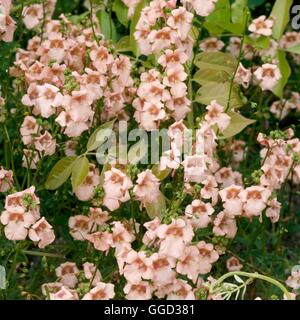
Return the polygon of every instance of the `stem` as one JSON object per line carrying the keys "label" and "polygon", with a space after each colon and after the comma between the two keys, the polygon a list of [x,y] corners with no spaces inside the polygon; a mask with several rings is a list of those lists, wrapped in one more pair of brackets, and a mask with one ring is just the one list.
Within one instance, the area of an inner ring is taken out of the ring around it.
{"label": "stem", "polygon": [[46,11],[45,4],[45,0],[43,0],[42,3],[43,15],[43,19],[41,27],[41,36],[40,34],[41,41],[40,41],[42,44],[43,40],[44,29],[46,18]]}
{"label": "stem", "polygon": [[287,290],[281,283],[276,280],[271,278],[267,276],[261,275],[257,273],[249,273],[241,271],[237,271],[235,272],[230,272],[224,275],[217,280],[212,286],[212,291],[213,293],[214,289],[221,285],[227,278],[237,275],[238,276],[242,276],[254,279],[258,279],[263,280],[272,284],[279,288],[286,296],[288,300],[292,300],[290,293]]}
{"label": "stem", "polygon": [[245,38],[246,29],[249,17],[247,13],[247,16],[245,22],[245,26],[243,35],[242,35],[240,47],[238,59],[235,71],[232,77],[230,85],[228,100],[227,105],[225,110],[225,114],[229,109],[230,107],[230,103],[233,87],[233,86],[236,74],[238,70],[240,62],[242,58],[243,52],[243,46]]}
{"label": "stem", "polygon": [[196,56],[198,52],[199,44],[200,41],[202,24],[200,24],[199,27],[199,33],[198,37],[196,41],[195,47],[195,51],[190,65],[188,68],[189,72],[188,73],[188,80],[189,78],[188,87],[188,95],[190,102],[191,100],[191,104],[190,109],[192,110],[188,113],[187,118],[189,125],[190,129],[194,130],[194,115],[193,104],[194,100],[193,95],[193,88],[192,84],[193,80],[192,77],[192,73],[194,65],[194,61]]}
{"label": "stem", "polygon": [[91,26],[94,38],[98,46],[99,46],[99,40],[96,34],[93,21],[93,0],[89,0],[90,6],[90,18]]}
{"label": "stem", "polygon": [[44,252],[34,251],[26,250],[22,250],[21,252],[26,255],[28,255],[44,257],[54,258],[65,259],[65,257],[63,255],[50,253]]}

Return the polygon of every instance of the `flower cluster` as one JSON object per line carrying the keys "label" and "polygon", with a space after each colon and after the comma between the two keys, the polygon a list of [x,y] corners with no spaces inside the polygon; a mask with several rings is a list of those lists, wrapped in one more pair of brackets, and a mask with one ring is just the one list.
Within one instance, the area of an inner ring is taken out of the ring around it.
{"label": "flower cluster", "polygon": [[24,240],[28,236],[33,242],[37,244],[39,248],[43,248],[50,244],[56,239],[51,225],[46,220],[44,217],[40,218],[39,203],[39,199],[35,194],[35,187],[32,187],[23,191],[8,195],[5,202],[5,211],[2,212],[0,219],[1,223],[5,225],[4,232],[8,240]]}

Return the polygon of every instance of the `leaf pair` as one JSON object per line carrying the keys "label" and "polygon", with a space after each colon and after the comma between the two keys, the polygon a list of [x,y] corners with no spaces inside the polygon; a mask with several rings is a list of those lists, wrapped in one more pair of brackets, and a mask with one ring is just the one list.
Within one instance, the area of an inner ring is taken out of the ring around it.
{"label": "leaf pair", "polygon": [[109,139],[113,131],[113,126],[116,120],[115,119],[102,125],[97,129],[93,133],[90,137],[87,144],[87,152],[77,157],[75,156],[64,157],[55,164],[50,173],[45,184],[46,189],[51,190],[56,190],[68,180],[71,175],[71,180],[73,191],[79,186],[83,183],[87,176],[89,171],[89,162],[86,156],[88,152],[95,150],[101,146],[107,139]]}
{"label": "leaf pair", "polygon": [[56,190],[68,180],[71,175],[71,180],[73,191],[79,186],[83,183],[87,176],[89,171],[89,163],[88,159],[84,156],[77,157],[75,156],[71,156],[69,157],[65,157],[58,161],[52,169],[45,184],[46,189],[51,190]]}

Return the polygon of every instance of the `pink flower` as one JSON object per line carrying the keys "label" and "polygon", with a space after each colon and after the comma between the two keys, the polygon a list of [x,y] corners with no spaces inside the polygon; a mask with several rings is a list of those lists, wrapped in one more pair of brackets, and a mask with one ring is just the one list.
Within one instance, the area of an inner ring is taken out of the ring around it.
{"label": "pink flower", "polygon": [[70,233],[75,240],[79,240],[81,241],[85,240],[87,236],[92,230],[92,224],[89,217],[82,215],[77,215],[75,216],[71,216],[69,219],[68,224],[70,229]]}
{"label": "pink flower", "polygon": [[214,176],[207,176],[205,180],[202,181],[203,186],[201,189],[200,193],[202,198],[205,199],[212,199],[212,205],[214,205],[217,203],[218,197],[218,185]]}
{"label": "pink flower", "polygon": [[267,205],[269,206],[266,211],[266,216],[270,219],[272,223],[275,223],[279,221],[281,208],[281,203],[277,201],[277,198],[273,198],[272,200],[268,201]]}
{"label": "pink flower", "polygon": [[10,170],[6,170],[2,167],[0,167],[0,192],[6,192],[10,189],[12,188],[13,184],[13,172]]}
{"label": "pink flower", "polygon": [[176,38],[177,36],[176,32],[169,27],[163,27],[162,29],[156,30],[152,30],[149,35],[149,39],[152,44],[151,48],[153,52],[159,52],[165,49],[171,48],[171,44],[175,43]]}
{"label": "pink flower", "polygon": [[79,271],[75,263],[71,262],[66,262],[57,267],[56,270],[56,275],[59,279],[62,284],[63,282],[63,285],[69,288],[73,288],[77,285],[78,281],[77,275],[78,276],[79,275]]}
{"label": "pink flower", "polygon": [[147,82],[142,82],[139,87],[137,93],[140,98],[149,102],[154,103],[164,101],[166,101],[170,99],[170,95],[169,91],[165,89],[165,85],[164,85],[158,80],[153,80],[155,81]]}
{"label": "pink flower", "polygon": [[182,97],[186,95],[187,87],[185,83],[182,81],[186,81],[187,75],[184,71],[184,67],[180,64],[178,64],[178,65],[166,68],[166,75],[163,79],[163,84],[171,88],[170,90],[173,97],[176,98]]}
{"label": "pink flower", "polygon": [[112,236],[109,232],[105,231],[100,231],[94,233],[85,235],[85,239],[89,241],[93,244],[95,249],[100,251],[107,252],[108,252],[112,244]]}
{"label": "pink flower", "polygon": [[104,177],[105,175],[103,187],[105,194],[103,201],[103,205],[107,207],[109,210],[113,211],[119,208],[121,203],[128,201],[130,199],[129,190],[132,186],[131,180],[120,170],[113,167],[111,170],[104,172]]}
{"label": "pink flower", "polygon": [[200,241],[197,245],[197,247],[199,251],[200,258],[199,271],[200,274],[206,274],[210,272],[212,267],[212,264],[216,262],[219,258],[219,253],[215,250],[213,245],[204,241]]}
{"label": "pink flower", "polygon": [[224,114],[224,108],[215,101],[217,100],[213,100],[206,108],[208,112],[205,116],[205,120],[211,125],[217,124],[221,131],[223,131],[227,128],[230,123],[231,119],[225,112]]}
{"label": "pink flower", "polygon": [[144,26],[141,26],[137,25],[136,27],[136,31],[134,32],[134,36],[138,44],[141,54],[148,55],[152,54],[151,43],[149,39],[149,35],[151,31],[151,30],[148,25]]}
{"label": "pink flower", "polygon": [[44,134],[34,139],[34,143],[36,150],[40,151],[41,152],[46,156],[48,155],[50,156],[54,154],[56,150],[56,140],[52,138],[51,134],[47,131]]}
{"label": "pink flower", "polygon": [[229,272],[236,271],[240,271],[243,267],[243,266],[240,262],[236,257],[233,257],[229,258],[226,262],[226,266]]}
{"label": "pink flower", "polygon": [[196,246],[186,246],[184,250],[183,255],[179,257],[179,260],[176,267],[176,271],[181,274],[186,276],[195,283],[196,283],[200,271],[199,267],[200,263],[200,258],[199,251]]}
{"label": "pink flower", "polygon": [[122,0],[122,1],[128,8],[128,18],[131,18],[134,13],[136,5],[140,2],[137,0]]}
{"label": "pink flower", "polygon": [[161,157],[160,162],[160,170],[162,171],[168,169],[166,168],[174,169],[178,169],[180,165],[181,161],[181,152],[176,148],[175,144],[171,143],[171,150],[165,152],[163,156]]}
{"label": "pink flower", "polygon": [[281,102],[281,100],[273,102],[270,108],[270,112],[275,115],[276,118],[280,120],[283,120],[290,112],[293,108],[295,106],[286,100],[284,98]]}
{"label": "pink flower", "polygon": [[223,167],[217,172],[215,174],[216,181],[221,184],[224,189],[233,185],[242,185],[242,177],[240,173],[232,170],[232,168],[228,167]]}
{"label": "pink flower", "polygon": [[75,194],[79,200],[83,201],[87,201],[93,198],[95,193],[95,187],[99,185],[100,181],[99,170],[92,164],[90,164],[89,171],[89,172],[85,180],[80,186],[75,189]]}
{"label": "pink flower", "polygon": [[178,258],[183,254],[185,246],[191,242],[193,238],[194,234],[192,227],[190,223],[182,219],[176,219],[178,220],[173,219],[171,224],[168,225],[164,224],[159,226],[157,232],[158,236],[161,240],[159,252],[160,253],[166,256]]}
{"label": "pink flower", "polygon": [[156,287],[160,287],[164,285],[171,284],[175,280],[176,274],[173,268],[175,268],[176,263],[174,258],[165,256],[159,253],[154,253],[151,257],[152,263],[153,275],[153,279],[152,279]]}
{"label": "pink flower", "polygon": [[25,240],[28,234],[28,230],[31,225],[35,222],[35,218],[31,213],[27,212],[15,212],[3,211],[0,217],[0,221],[4,226],[5,224],[4,232],[7,239],[12,240]]}
{"label": "pink flower", "polygon": [[50,293],[50,300],[79,300],[78,295],[76,291],[63,286],[62,286],[60,290],[54,293]]}
{"label": "pink flower", "polygon": [[300,287],[300,267],[298,266],[294,266],[296,267],[293,267],[291,274],[286,281],[286,285],[294,289],[294,290],[298,290]]}
{"label": "pink flower", "polygon": [[50,84],[47,84],[43,85],[38,85],[37,88],[38,93],[38,97],[35,102],[35,106],[34,113],[35,115],[41,114],[43,118],[48,118],[55,113],[55,108],[61,105],[63,101],[63,99],[61,93],[59,93],[59,88],[56,87]]}
{"label": "pink flower", "polygon": [[111,219],[108,212],[106,211],[104,211],[100,208],[90,208],[89,218],[92,223],[96,225],[101,227],[105,227],[107,226],[106,222],[110,219]]}
{"label": "pink flower", "polygon": [[152,243],[157,238],[157,234],[158,228],[160,225],[160,219],[157,217],[155,217],[154,220],[150,221],[145,223],[144,226],[147,230],[144,234],[143,241],[144,244],[148,245]]}
{"label": "pink flower", "polygon": [[83,269],[85,277],[88,281],[89,279],[92,286],[97,286],[97,284],[101,281],[102,277],[100,272],[93,263],[85,262],[83,265]]}
{"label": "pink flower", "polygon": [[39,162],[40,158],[40,157],[37,151],[30,149],[23,149],[23,159],[22,167],[26,168],[35,169],[37,168],[37,163]]}
{"label": "pink flower", "polygon": [[274,20],[272,19],[267,19],[265,15],[263,15],[253,20],[251,24],[249,25],[248,30],[258,35],[271,36],[272,34],[272,28],[274,24]]}
{"label": "pink flower", "polygon": [[114,289],[114,285],[109,283],[98,282],[97,285],[86,294],[84,296],[82,300],[109,300],[114,298],[115,294]]}
{"label": "pink flower", "polygon": [[44,283],[41,287],[42,293],[44,296],[48,296],[48,294],[55,293],[56,293],[62,289],[63,285],[62,283],[58,282],[54,282],[52,283]]}
{"label": "pink flower", "polygon": [[9,14],[10,14],[11,4],[11,0],[2,0],[0,3],[0,40],[2,40],[5,42],[10,42],[13,40],[13,36],[16,28],[16,24]]}
{"label": "pink flower", "polygon": [[123,86],[127,86],[131,78],[130,75],[132,66],[130,60],[127,56],[121,55],[119,57],[115,59],[112,65],[111,70],[112,74],[118,77],[118,78]]}
{"label": "pink flower", "polygon": [[154,176],[151,170],[147,169],[147,170],[140,173],[136,182],[137,183],[134,188],[133,191],[137,200],[142,202],[143,203],[150,203],[154,202],[157,198],[160,192],[159,189],[160,183],[158,179]]}
{"label": "pink flower", "polygon": [[220,236],[224,236],[228,238],[234,238],[237,232],[237,227],[235,219],[234,219],[228,215],[223,211],[217,215],[217,216],[214,221],[214,226],[213,231],[215,235]]}
{"label": "pink flower", "polygon": [[37,123],[36,118],[35,118],[31,116],[26,116],[20,129],[20,132],[22,136],[22,140],[25,145],[31,144],[33,136],[37,134],[39,129],[39,125]]}
{"label": "pink flower", "polygon": [[[188,60],[187,54],[182,51],[178,49],[174,50],[175,51],[168,49],[164,51],[164,54],[159,57],[158,62],[161,65],[165,68],[173,67],[179,64],[183,64],[182,65]],[[140,79],[143,81],[145,80]]]}
{"label": "pink flower", "polygon": [[46,52],[47,53],[43,58],[42,62],[47,61],[55,61],[60,64],[63,60],[65,56],[67,48],[67,43],[60,33],[50,33],[47,40],[44,41],[42,47]]}
{"label": "pink flower", "polygon": [[209,203],[204,203],[203,201],[199,200],[193,200],[192,204],[187,206],[185,210],[185,215],[189,218],[191,219],[191,224],[192,222],[193,227],[200,228],[206,228],[211,221],[211,220],[210,216],[213,214],[214,210],[211,204]]}
{"label": "pink flower", "polygon": [[259,83],[260,87],[264,90],[270,90],[274,88],[277,84],[281,77],[281,74],[279,69],[277,65],[273,64],[266,63],[259,67],[257,69],[254,73],[254,75]]}
{"label": "pink flower", "polygon": [[116,248],[123,245],[127,243],[131,243],[135,240],[135,236],[133,234],[133,230],[129,228],[133,228],[133,226],[128,224],[122,223],[119,221],[115,221],[111,224],[113,224],[112,231],[112,247]]}
{"label": "pink flower", "polygon": [[38,210],[39,200],[39,199],[35,194],[35,187],[33,186],[23,191],[12,194],[7,196],[5,202],[5,209],[11,213],[15,213],[34,212]]}
{"label": "pink flower", "polygon": [[152,263],[151,259],[146,256],[145,252],[141,251],[137,252],[133,250],[128,253],[128,254],[125,260],[126,264],[123,270],[124,277],[125,277],[127,281],[133,284],[138,284],[142,279],[146,280],[147,279],[148,280],[153,278],[153,274]]}
{"label": "pink flower", "polygon": [[293,47],[300,43],[300,33],[295,31],[291,31],[293,32],[286,32],[282,37],[280,41],[280,45],[281,47],[286,49],[287,48]]}
{"label": "pink flower", "polygon": [[167,300],[195,300],[195,297],[192,288],[188,283],[189,282],[179,279],[175,279],[172,285],[168,289],[169,293],[167,295]]}
{"label": "pink flower", "polygon": [[123,290],[126,295],[126,299],[129,300],[150,300],[152,296],[152,293],[153,289],[149,282],[143,281],[142,281],[137,284],[133,284],[129,282],[126,284]]}
{"label": "pink flower", "polygon": [[51,225],[47,222],[45,218],[43,217],[33,225],[31,227],[28,234],[30,239],[35,242],[38,243],[38,247],[42,249],[53,242],[55,239],[55,235]]}
{"label": "pink flower", "polygon": [[68,156],[75,156],[76,154],[77,141],[70,140],[66,142],[65,151],[65,155]]}
{"label": "pink flower", "polygon": [[225,45],[223,41],[217,39],[218,38],[213,38],[208,38],[204,40],[200,43],[200,49],[205,52],[217,52],[221,50],[222,50]]}
{"label": "pink flower", "polygon": [[247,217],[258,216],[260,216],[262,212],[266,207],[267,206],[267,202],[271,194],[271,191],[263,187],[257,186],[252,186],[240,192],[240,197],[244,203],[243,208]]}
{"label": "pink flower", "polygon": [[164,109],[164,105],[160,102],[145,102],[143,107],[141,111],[136,111],[134,115],[137,121],[138,122],[139,122],[141,127],[148,131],[150,131],[158,128],[159,127],[160,121],[165,120],[166,116],[165,110]]}
{"label": "pink flower", "polygon": [[23,21],[27,29],[32,29],[36,27],[42,19],[43,17],[43,8],[41,4],[34,4],[32,5],[24,8],[22,13],[23,19]]}
{"label": "pink flower", "polygon": [[198,15],[204,17],[208,16],[211,12],[213,12],[215,8],[215,2],[216,4],[217,0],[184,0],[184,2],[186,2],[191,3],[191,4]]}
{"label": "pink flower", "polygon": [[240,197],[240,193],[243,189],[239,186],[232,185],[232,186],[226,188],[220,191],[219,193],[223,202],[223,206],[227,214],[234,217],[234,216],[238,216],[242,214],[243,210],[243,205],[242,201]]}
{"label": "pink flower", "polygon": [[203,179],[204,175],[204,172],[206,168],[206,163],[205,165],[204,157],[199,155],[195,155],[193,156],[186,156],[185,160],[183,161],[184,169],[184,178],[185,182],[190,182],[201,183]]}
{"label": "pink flower", "polygon": [[185,118],[187,113],[189,113],[191,110],[189,106],[190,106],[191,102],[187,97],[185,93],[182,97],[174,97],[172,96],[170,100],[166,101],[166,106],[170,111],[174,111],[172,113],[172,117],[177,121],[179,121]]}
{"label": "pink flower", "polygon": [[251,70],[246,69],[242,64],[243,63],[240,63],[237,71],[235,77],[235,82],[241,85],[245,88],[247,89],[248,88],[251,81],[252,75]]}
{"label": "pink flower", "polygon": [[105,73],[107,72],[108,66],[112,64],[114,60],[113,56],[109,53],[107,48],[103,46],[101,46],[93,49],[90,53],[90,57],[94,66],[99,72],[104,74]]}
{"label": "pink flower", "polygon": [[192,21],[193,19],[193,14],[189,12],[183,7],[179,7],[178,9],[175,9],[171,11],[171,15],[168,19],[167,21],[167,25],[173,29],[177,30],[178,34],[183,41],[187,36],[190,30]]}

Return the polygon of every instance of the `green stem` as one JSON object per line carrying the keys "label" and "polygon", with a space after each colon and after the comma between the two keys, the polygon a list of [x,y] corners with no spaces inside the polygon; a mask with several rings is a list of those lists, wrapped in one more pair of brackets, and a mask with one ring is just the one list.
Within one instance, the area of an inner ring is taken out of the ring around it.
{"label": "green stem", "polygon": [[99,46],[99,40],[96,34],[93,21],[93,0],[89,0],[90,6],[90,21],[93,34],[95,40],[98,46]]}
{"label": "green stem", "polygon": [[263,280],[272,284],[279,288],[285,295],[286,296],[288,300],[292,300],[291,296],[287,289],[278,281],[267,276],[261,275],[257,273],[249,273],[241,271],[236,271],[234,272],[230,272],[226,274],[221,277],[213,284],[212,288],[212,292],[217,288],[228,278],[236,275],[238,276],[242,276],[254,279],[258,279]]}
{"label": "green stem", "polygon": [[34,251],[26,250],[22,250],[21,252],[26,255],[28,255],[44,257],[54,258],[65,259],[65,257],[63,255],[50,253],[44,252]]}
{"label": "green stem", "polygon": [[225,110],[225,114],[229,109],[230,107],[230,103],[233,87],[233,86],[236,74],[238,70],[241,59],[242,61],[243,49],[243,45],[244,43],[246,30],[249,17],[247,13],[247,16],[245,22],[244,32],[242,36],[241,41],[239,53],[238,59],[235,71],[232,77],[230,85],[228,100],[227,105]]}

